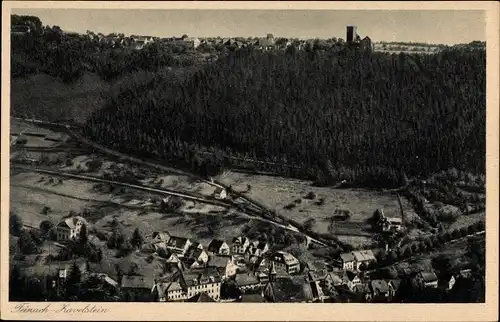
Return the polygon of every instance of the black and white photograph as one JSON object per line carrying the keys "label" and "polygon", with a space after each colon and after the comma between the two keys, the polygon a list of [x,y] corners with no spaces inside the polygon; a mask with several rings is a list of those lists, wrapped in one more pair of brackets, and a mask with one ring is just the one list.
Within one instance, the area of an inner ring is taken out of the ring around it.
{"label": "black and white photograph", "polygon": [[[486,263],[498,260],[486,257],[487,219],[487,14],[485,10],[414,10],[214,9],[77,8],[24,7],[10,8],[10,79],[9,105],[1,104],[9,113],[9,129],[1,132],[9,138],[9,147],[2,146],[2,157],[8,159],[8,200],[2,202],[5,243],[8,259],[8,301],[22,303],[16,306],[21,314],[33,302],[128,302],[289,303],[438,304],[486,302]],[[488,215],[498,217],[498,194],[496,211]],[[100,310],[92,304],[86,310]]]}

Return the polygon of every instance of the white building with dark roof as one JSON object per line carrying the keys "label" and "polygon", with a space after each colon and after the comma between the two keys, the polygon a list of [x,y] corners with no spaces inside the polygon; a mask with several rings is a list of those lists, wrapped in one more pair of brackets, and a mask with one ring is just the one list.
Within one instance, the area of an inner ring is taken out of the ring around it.
{"label": "white building with dark roof", "polygon": [[414,280],[415,284],[423,288],[437,288],[438,286],[438,280],[437,276],[434,271],[420,271],[414,278]]}
{"label": "white building with dark roof", "polygon": [[237,274],[235,278],[235,281],[237,285],[240,290],[245,292],[246,291],[253,290],[257,289],[262,286],[261,282],[259,279],[259,277],[251,273],[240,273],[242,274]]}
{"label": "white building with dark roof", "polygon": [[162,280],[156,282],[151,291],[159,302],[187,302],[203,293],[214,301],[220,301],[220,290],[222,280],[217,270],[211,267],[201,268],[193,269],[183,273],[175,274],[169,278]]}
{"label": "white building with dark roof", "polygon": [[219,199],[225,199],[227,196],[227,191],[223,188],[221,187],[217,187],[214,192],[214,198]]}
{"label": "white building with dark roof", "polygon": [[368,265],[376,262],[376,258],[371,250],[359,250],[340,254],[340,263],[343,270],[347,270],[354,271],[358,270],[362,264]]}
{"label": "white building with dark roof", "polygon": [[232,253],[235,254],[244,254],[246,250],[249,246],[250,245],[250,241],[247,237],[241,236],[234,238],[232,242]]}
{"label": "white building with dark roof", "polygon": [[237,266],[234,261],[234,258],[231,256],[217,255],[215,256],[211,256],[207,264],[208,267],[214,267],[219,273],[221,277],[225,279],[233,276],[236,275],[237,270]]}
{"label": "white building with dark roof", "polygon": [[179,257],[183,257],[191,246],[192,245],[192,241],[187,238],[181,237],[171,236],[167,243],[166,244],[167,249],[168,249],[176,253]]}
{"label": "white building with dark roof", "polygon": [[212,253],[219,255],[229,255],[230,253],[230,248],[228,244],[225,241],[217,239],[213,239],[210,243],[207,250]]}
{"label": "white building with dark roof", "polygon": [[78,239],[83,226],[88,227],[88,223],[84,218],[79,216],[67,218],[62,221],[56,226],[57,236],[57,241],[68,241],[74,239]]}
{"label": "white building with dark roof", "polygon": [[340,260],[341,266],[343,270],[354,270],[355,268],[355,258],[352,252],[348,252],[350,253],[344,253],[340,254]]}
{"label": "white building with dark roof", "polygon": [[289,253],[282,251],[278,251],[268,256],[269,265],[273,265],[278,270],[284,270],[289,274],[300,273],[300,264],[299,260]]}

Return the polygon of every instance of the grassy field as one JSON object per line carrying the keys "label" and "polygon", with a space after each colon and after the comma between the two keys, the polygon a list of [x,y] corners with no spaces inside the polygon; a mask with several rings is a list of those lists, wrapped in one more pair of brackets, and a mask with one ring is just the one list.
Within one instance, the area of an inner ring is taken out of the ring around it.
{"label": "grassy field", "polygon": [[103,106],[104,102],[103,94],[109,89],[109,84],[101,80],[97,75],[86,73],[78,80],[72,84],[65,84],[53,77],[41,74],[32,76],[22,79],[13,79],[11,83],[11,93],[12,115],[21,117],[25,116],[30,117],[34,116],[43,119],[50,116],[53,119],[73,119],[79,122],[84,122],[87,117],[95,110]]}
{"label": "grassy field", "polygon": [[[147,168],[134,164],[113,160],[101,155],[89,154],[73,157],[71,165],[61,165],[60,169],[63,171],[75,171],[79,170],[81,174],[102,177],[107,175],[120,176],[126,175],[128,178],[133,179],[139,184],[146,186],[155,188],[172,190],[194,194],[207,197],[212,196],[215,189],[213,186],[193,179],[187,176],[177,174],[161,172],[155,169]],[[88,163],[97,159],[103,160],[102,164],[99,168],[92,171],[88,168]]]}
{"label": "grassy field", "polygon": [[100,230],[109,231],[111,222],[116,219],[121,225],[122,230],[126,236],[131,236],[134,229],[138,228],[143,236],[149,236],[156,231],[167,231],[172,235],[188,238],[201,243],[207,247],[210,242],[213,238],[221,238],[229,241],[234,237],[240,235],[243,228],[250,221],[248,218],[230,213],[221,209],[217,210],[213,209],[211,213],[193,212],[183,212],[166,214],[153,211],[144,211],[144,212],[118,208],[112,209],[108,208],[105,212],[105,216],[95,222],[95,227]]}
{"label": "grassy field", "polygon": [[[131,233],[137,226],[145,235],[160,230],[167,230],[180,236],[192,238],[201,241],[209,242],[212,238],[221,237],[232,237],[240,234],[242,227],[250,220],[243,215],[238,215],[228,211],[222,207],[186,201],[177,214],[164,214],[149,210],[152,205],[151,199],[153,195],[145,192],[128,189],[123,192],[118,186],[111,192],[105,192],[95,189],[95,183],[65,178],[61,184],[55,177],[54,183],[48,183],[49,176],[31,172],[20,172],[11,176],[11,211],[19,214],[24,221],[39,224],[42,220],[49,219],[55,223],[60,220],[72,210],[79,213],[88,208],[93,215],[89,220],[99,229],[109,231],[108,223],[115,218],[122,222],[126,233]],[[41,215],[42,209],[46,206],[51,207],[51,212],[47,215]],[[207,230],[210,223],[212,230],[210,234]]]}
{"label": "grassy field", "polygon": [[[355,243],[367,243],[371,234],[370,225],[367,221],[373,214],[375,210],[381,208],[388,217],[400,217],[400,211],[397,197],[391,194],[362,189],[338,189],[327,187],[313,187],[310,182],[299,180],[265,176],[242,174],[229,172],[217,179],[225,184],[230,185],[237,191],[246,191],[248,183],[252,189],[245,194],[289,218],[301,223],[314,219],[312,229],[319,233],[333,234]],[[349,210],[352,216],[347,220],[340,220],[334,216],[338,210]],[[403,208],[405,212],[413,211],[403,198]],[[316,195],[313,199],[305,198],[311,191]]]}
{"label": "grassy field", "polygon": [[448,229],[450,230],[454,230],[459,229],[463,227],[467,227],[477,222],[481,221],[485,221],[485,212],[479,212],[481,213],[477,213],[468,215],[463,215],[459,216],[455,222],[450,225]]}
{"label": "grassy field", "polygon": [[18,146],[37,147],[53,147],[58,145],[68,140],[69,136],[63,132],[59,132],[53,131],[49,129],[40,127],[29,123],[17,120],[11,119],[10,127],[11,141],[16,139],[20,140],[23,139],[27,142]]}
{"label": "grassy field", "polygon": [[[78,192],[72,192],[68,190],[74,196],[64,196],[46,192],[51,188],[41,188],[42,184],[34,183],[39,179],[39,175],[31,173],[29,174],[22,173],[11,177],[10,194],[10,211],[19,215],[22,219],[24,223],[37,226],[44,220],[49,220],[55,223],[59,221],[72,210],[78,212],[87,207],[92,207],[95,203],[91,201],[83,200],[78,196]],[[51,209],[48,215],[42,215],[42,209],[47,206]]]}

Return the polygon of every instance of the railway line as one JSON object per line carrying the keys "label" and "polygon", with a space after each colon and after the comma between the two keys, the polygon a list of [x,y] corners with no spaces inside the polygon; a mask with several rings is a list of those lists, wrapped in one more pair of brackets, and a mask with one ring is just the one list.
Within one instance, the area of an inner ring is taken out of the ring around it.
{"label": "railway line", "polygon": [[132,184],[89,176],[80,175],[38,168],[20,165],[11,165],[11,168],[36,172],[54,176],[87,181],[116,185],[149,192],[166,195],[175,196],[188,200],[210,204],[220,206],[226,207],[230,206],[227,203],[215,200],[211,200],[194,196],[184,193],[182,193],[167,189],[161,189],[149,187],[141,185]]}
{"label": "railway line", "polygon": [[[117,151],[113,150],[91,141],[75,131],[71,125],[58,123],[49,122],[33,119],[12,118],[19,121],[29,122],[38,125],[56,127],[61,130],[64,131],[74,139],[87,146],[102,153],[138,164],[158,169],[164,171],[187,176],[191,178],[215,187],[223,188],[227,190],[229,187],[220,182],[213,180],[208,180],[192,173],[160,164],[154,161],[148,161],[127,155]],[[31,170],[54,175],[65,176],[83,180],[121,185],[136,189],[175,196],[190,200],[218,205],[228,206],[236,204],[234,202],[230,204],[211,200],[173,191],[135,185],[92,177],[64,173],[41,169],[32,170],[34,168],[24,167]],[[270,219],[273,211],[266,206],[240,193],[235,193],[239,200],[248,205],[244,208],[255,216],[273,223],[288,230],[300,233],[306,236],[308,243],[313,242],[322,246],[327,246],[329,243],[310,236],[307,232],[290,222],[280,222]],[[24,166],[17,166],[18,168]]]}

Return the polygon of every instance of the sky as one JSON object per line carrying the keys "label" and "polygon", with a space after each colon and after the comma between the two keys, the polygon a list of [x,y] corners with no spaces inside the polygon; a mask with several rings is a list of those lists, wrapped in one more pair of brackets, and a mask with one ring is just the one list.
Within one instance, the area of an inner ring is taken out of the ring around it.
{"label": "sky", "polygon": [[360,37],[368,36],[374,41],[401,41],[422,42],[438,44],[448,44],[467,43],[474,40],[485,41],[485,15],[484,11],[462,10],[228,10],[156,9],[152,10],[126,9],[119,10],[113,9],[12,9],[12,14],[34,15],[39,17],[44,25],[57,25],[65,31],[80,32],[84,33],[88,30],[95,32],[132,34],[163,37],[179,36],[186,34],[192,37],[264,37],[268,33],[272,33],[275,37],[298,38],[346,38],[346,25],[357,25]]}

